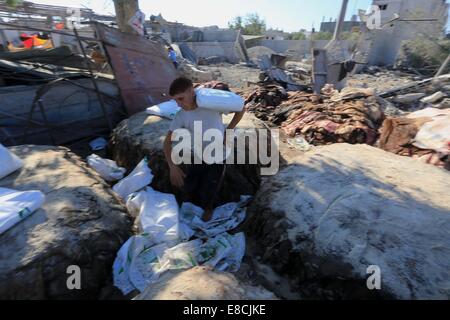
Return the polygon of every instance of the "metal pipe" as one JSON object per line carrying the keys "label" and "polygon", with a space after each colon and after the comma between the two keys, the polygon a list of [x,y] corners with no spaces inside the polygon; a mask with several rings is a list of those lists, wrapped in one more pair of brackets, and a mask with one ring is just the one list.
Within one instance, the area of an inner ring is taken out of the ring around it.
{"label": "metal pipe", "polygon": [[[87,67],[93,84],[98,98],[103,112],[108,124],[109,129],[112,131],[113,127],[105,106],[102,95],[101,95],[95,76],[89,63],[87,63]],[[80,46],[80,48],[86,60],[89,60],[83,45],[81,39],[78,34],[77,28],[73,28],[76,37]]]}

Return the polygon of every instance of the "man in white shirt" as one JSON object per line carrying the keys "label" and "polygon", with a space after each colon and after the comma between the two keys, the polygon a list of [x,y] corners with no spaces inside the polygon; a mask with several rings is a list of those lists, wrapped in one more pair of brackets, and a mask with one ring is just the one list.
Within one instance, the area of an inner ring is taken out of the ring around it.
{"label": "man in white shirt", "polygon": [[[214,197],[220,187],[220,180],[224,173],[225,167],[224,163],[218,163],[208,164],[204,163],[191,165],[186,173],[177,165],[172,161],[172,135],[175,130],[183,128],[188,130],[193,135],[195,122],[201,122],[203,132],[209,129],[217,129],[222,133],[222,137],[225,137],[225,129],[220,112],[197,107],[196,94],[191,80],[183,77],[180,77],[173,81],[170,87],[169,93],[182,109],[177,114],[171,124],[164,142],[164,153],[170,169],[170,181],[173,186],[180,189],[183,193],[198,200],[199,205],[205,210],[203,220],[208,221],[212,216]],[[236,113],[226,129],[234,129],[243,117],[245,111],[241,111]]]}

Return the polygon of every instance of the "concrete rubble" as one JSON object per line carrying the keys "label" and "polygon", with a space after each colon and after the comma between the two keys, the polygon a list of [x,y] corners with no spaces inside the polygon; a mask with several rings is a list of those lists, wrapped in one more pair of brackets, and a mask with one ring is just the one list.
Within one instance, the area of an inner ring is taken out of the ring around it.
{"label": "concrete rubble", "polygon": [[260,287],[256,287],[242,283],[232,274],[214,271],[206,267],[196,267],[186,271],[181,271],[168,273],[163,276],[160,282],[153,286],[149,286],[144,292],[137,296],[134,300],[272,300],[276,299],[274,294]]}
{"label": "concrete rubble", "polygon": [[[263,183],[248,211],[249,216],[244,230],[249,237],[248,241],[256,250],[248,254],[256,260],[256,264],[269,265],[274,272],[288,279],[292,290],[300,293],[301,297],[321,299],[389,298],[404,299],[448,299],[449,259],[447,227],[450,223],[448,193],[449,172],[366,145],[334,144],[320,147],[300,155],[278,173]],[[378,265],[383,271],[382,290],[366,290],[366,271],[369,265]]]}
{"label": "concrete rubble", "polygon": [[[131,234],[131,221],[126,209],[107,183],[80,158],[65,148],[61,147],[22,145],[9,149],[24,162],[24,166],[16,172],[0,180],[0,187],[22,190],[39,189],[46,195],[46,200],[41,209],[0,236],[0,256],[2,263],[0,267],[0,298],[9,299],[99,299],[111,281],[110,267],[120,246]],[[67,278],[67,268],[72,265],[80,266],[82,274],[81,285],[85,290],[70,290],[66,284]]]}

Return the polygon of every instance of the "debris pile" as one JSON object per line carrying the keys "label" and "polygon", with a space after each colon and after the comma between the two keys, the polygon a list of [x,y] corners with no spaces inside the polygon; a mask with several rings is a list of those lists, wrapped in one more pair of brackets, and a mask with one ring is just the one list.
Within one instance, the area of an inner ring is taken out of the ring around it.
{"label": "debris pile", "polygon": [[259,66],[261,70],[260,79],[262,81],[265,83],[272,82],[276,82],[281,85],[285,88],[290,91],[307,90],[310,82],[302,83],[297,80],[303,79],[298,76],[294,79],[295,72],[290,72],[286,70],[287,57],[279,54],[273,54],[269,57],[268,55],[264,55],[259,58]]}
{"label": "debris pile", "polygon": [[384,116],[375,97],[365,90],[347,88],[340,93],[323,97],[323,102],[316,98],[303,102],[303,106],[291,114],[285,122],[281,126],[287,135],[294,136],[297,134],[302,134],[308,142],[314,145],[318,145],[347,142],[352,144],[361,143],[372,144],[376,141],[377,135],[377,130]]}
{"label": "debris pile", "polygon": [[373,144],[377,137],[377,131],[384,117],[379,104],[373,90],[361,88],[346,88],[339,93],[330,86],[324,88],[321,96],[305,92],[286,92],[283,87],[274,85],[260,87],[246,95],[246,109],[255,113],[257,117],[274,125],[279,125],[287,135],[292,137],[298,134],[303,135],[310,144],[319,145],[340,142]]}
{"label": "debris pile", "polygon": [[179,64],[178,71],[178,75],[183,76],[190,78],[193,82],[204,82],[213,80],[213,76],[212,72],[201,70],[195,65],[188,60],[180,57],[177,60]]}
{"label": "debris pile", "polygon": [[222,82],[214,80],[201,84],[195,84],[194,87],[197,88],[208,88],[226,91],[230,91],[229,85],[223,82]]}
{"label": "debris pile", "polygon": [[255,116],[262,120],[270,123],[274,123],[274,113],[277,108],[282,102],[288,98],[287,92],[282,86],[275,84],[268,84],[270,85],[260,86],[254,89],[249,92],[244,92],[240,93],[244,96],[246,107],[245,105],[246,110],[253,112]]}
{"label": "debris pile", "polygon": [[404,156],[413,157],[430,164],[445,168],[450,171],[450,161],[449,157],[450,151],[450,108],[445,109],[427,108],[422,110],[414,112],[404,117],[390,118],[385,119],[380,130],[380,137],[377,146],[384,150]]}

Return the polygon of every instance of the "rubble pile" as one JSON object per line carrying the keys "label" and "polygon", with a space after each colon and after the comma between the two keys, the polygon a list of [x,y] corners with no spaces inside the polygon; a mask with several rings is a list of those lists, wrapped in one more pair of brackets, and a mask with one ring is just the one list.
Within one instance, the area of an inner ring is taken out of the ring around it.
{"label": "rubble pile", "polygon": [[282,102],[288,98],[288,94],[286,90],[281,86],[276,84],[269,84],[271,85],[260,86],[255,89],[245,92],[239,92],[243,96],[245,100],[245,106],[246,110],[254,113],[256,117],[273,125],[274,113],[277,108]]}
{"label": "rubble pile", "polygon": [[402,110],[411,112],[423,109],[427,107],[430,107],[442,109],[450,107],[450,75],[446,75],[431,79],[427,79],[411,83],[404,88],[400,87],[398,91],[394,90],[379,94],[390,95],[387,99],[390,102],[396,107]]}
{"label": "rubble pile", "polygon": [[361,88],[346,88],[340,93],[330,87],[325,87],[321,96],[305,92],[286,92],[281,86],[271,85],[260,87],[245,96],[247,110],[253,112],[257,117],[274,125],[279,125],[288,136],[294,136],[301,133],[308,142],[314,145],[320,145],[339,142],[374,144],[377,137],[377,131],[384,117],[383,113],[373,90]]}
{"label": "rubble pile", "polygon": [[392,88],[401,86],[406,85],[418,80],[421,80],[422,78],[416,75],[415,75],[397,70],[388,70],[388,69],[375,66],[371,66],[363,69],[362,73],[354,74],[350,75],[347,81],[349,86],[365,87],[369,87],[374,89],[380,92],[388,90]]}
{"label": "rubble pile", "polygon": [[380,130],[380,137],[377,146],[384,150],[404,156],[412,157],[424,162],[450,170],[450,161],[449,157],[450,153],[450,109],[426,108],[403,117],[389,118],[385,119]]}
{"label": "rubble pile", "polygon": [[226,91],[230,91],[229,85],[226,83],[214,80],[201,84],[200,83],[194,84],[195,89],[196,88],[207,88],[221,90]]}
{"label": "rubble pile", "polygon": [[204,82],[213,80],[213,75],[211,72],[207,71],[201,70],[195,65],[190,62],[186,59],[178,57],[178,61],[179,65],[178,70],[178,75],[180,76],[184,76],[190,78],[192,81],[197,82]]}
{"label": "rubble pile", "polygon": [[321,145],[325,144],[346,142],[351,144],[362,143],[371,144],[375,143],[377,136],[377,130],[384,116],[376,99],[374,96],[356,89],[347,88],[342,93],[329,96],[324,96],[322,104],[318,98],[304,102],[303,106],[291,114],[285,122],[281,126],[287,135],[294,136],[297,134],[302,134],[308,142],[314,145]]}

